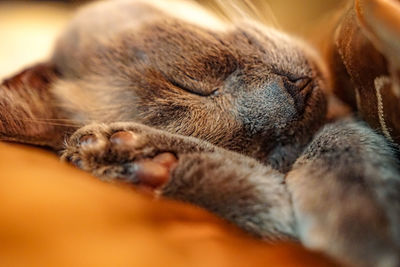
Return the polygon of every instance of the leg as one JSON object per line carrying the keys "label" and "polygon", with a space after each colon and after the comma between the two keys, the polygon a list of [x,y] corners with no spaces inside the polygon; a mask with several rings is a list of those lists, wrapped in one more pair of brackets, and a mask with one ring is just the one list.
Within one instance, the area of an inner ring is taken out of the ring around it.
{"label": "leg", "polygon": [[398,254],[400,219],[400,176],[394,152],[383,138],[361,123],[347,121],[326,126],[315,138],[295,164],[293,169],[288,175],[287,180],[288,188],[292,196],[295,215],[297,221],[299,236],[303,243],[309,247],[324,251],[347,264],[359,266],[398,266],[399,262]]}
{"label": "leg", "polygon": [[[154,187],[160,195],[193,203],[201,206],[236,224],[242,228],[258,236],[268,239],[284,239],[293,238],[293,217],[290,200],[284,181],[284,175],[271,168],[263,165],[254,160],[235,153],[218,148],[204,141],[189,137],[174,135],[135,123],[117,123],[109,125],[97,124],[87,126],[77,131],[71,138],[62,157],[71,160],[83,169],[91,172],[95,175],[108,179],[115,178]],[[177,158],[172,165],[168,159],[168,177],[163,180],[163,171],[151,174],[152,170],[143,170],[148,166],[154,166],[166,152],[174,154]]]}

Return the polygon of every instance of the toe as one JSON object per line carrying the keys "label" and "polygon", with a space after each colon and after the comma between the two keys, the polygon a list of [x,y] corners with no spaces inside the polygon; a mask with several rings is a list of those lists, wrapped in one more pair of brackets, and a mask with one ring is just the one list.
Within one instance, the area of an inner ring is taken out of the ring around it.
{"label": "toe", "polygon": [[178,160],[177,159],[174,154],[167,152],[166,152],[158,155],[153,158],[153,162],[158,163],[165,167],[169,169],[173,168],[177,163]]}
{"label": "toe", "polygon": [[82,146],[86,146],[95,144],[97,141],[97,140],[96,136],[92,134],[87,134],[89,135],[85,135],[81,137],[80,137],[79,141],[79,145]]}
{"label": "toe", "polygon": [[147,186],[153,188],[157,188],[161,186],[166,183],[169,179],[169,169],[166,167],[149,159],[145,159],[135,163],[136,166],[135,175],[139,182],[139,184]]}
{"label": "toe", "polygon": [[137,134],[136,136],[133,132],[127,131],[119,131],[115,133],[110,137],[110,142],[115,145],[134,145],[137,143],[138,139]]}

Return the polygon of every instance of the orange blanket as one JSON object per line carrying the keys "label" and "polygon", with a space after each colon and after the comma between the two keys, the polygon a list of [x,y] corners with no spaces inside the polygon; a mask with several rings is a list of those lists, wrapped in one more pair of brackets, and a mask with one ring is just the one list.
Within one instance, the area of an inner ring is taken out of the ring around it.
{"label": "orange blanket", "polygon": [[0,143],[0,266],[208,266],[331,266],[335,265],[322,256],[308,251],[295,244],[285,244],[269,245],[261,241],[250,238],[240,231],[199,208],[166,200],[156,200],[138,193],[127,185],[105,183],[75,168],[59,162],[56,156],[41,150],[22,146]]}

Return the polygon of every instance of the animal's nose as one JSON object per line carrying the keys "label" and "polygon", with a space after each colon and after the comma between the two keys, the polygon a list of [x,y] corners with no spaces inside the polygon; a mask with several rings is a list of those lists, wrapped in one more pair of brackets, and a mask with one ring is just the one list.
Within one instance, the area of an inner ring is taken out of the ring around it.
{"label": "animal's nose", "polygon": [[288,93],[291,95],[295,102],[296,108],[297,108],[299,112],[304,110],[307,100],[311,94],[313,89],[312,80],[310,77],[301,77],[297,78],[288,78],[284,79],[284,86]]}

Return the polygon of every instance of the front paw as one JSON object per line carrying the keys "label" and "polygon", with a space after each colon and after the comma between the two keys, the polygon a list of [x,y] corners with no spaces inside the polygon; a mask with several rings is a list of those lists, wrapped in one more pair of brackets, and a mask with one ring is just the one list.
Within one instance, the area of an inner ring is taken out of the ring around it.
{"label": "front paw", "polygon": [[165,184],[169,179],[170,173],[177,163],[177,159],[175,155],[169,151],[156,145],[155,136],[161,140],[164,137],[158,132],[159,136],[149,135],[149,128],[141,125],[121,123],[115,123],[110,125],[98,124],[89,125],[80,129],[71,136],[62,155],[62,159],[71,162],[80,168],[90,172],[96,176],[106,180],[116,179],[152,188],[157,188]]}

